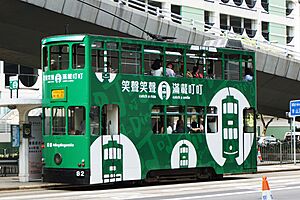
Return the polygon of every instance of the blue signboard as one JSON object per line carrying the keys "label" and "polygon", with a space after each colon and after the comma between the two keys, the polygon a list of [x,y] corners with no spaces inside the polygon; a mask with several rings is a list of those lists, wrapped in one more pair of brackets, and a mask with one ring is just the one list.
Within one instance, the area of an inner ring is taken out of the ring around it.
{"label": "blue signboard", "polygon": [[295,117],[300,116],[300,100],[292,100],[294,101],[290,101],[290,117]]}
{"label": "blue signboard", "polygon": [[19,125],[11,125],[11,141],[12,147],[19,147],[20,145],[20,129]]}

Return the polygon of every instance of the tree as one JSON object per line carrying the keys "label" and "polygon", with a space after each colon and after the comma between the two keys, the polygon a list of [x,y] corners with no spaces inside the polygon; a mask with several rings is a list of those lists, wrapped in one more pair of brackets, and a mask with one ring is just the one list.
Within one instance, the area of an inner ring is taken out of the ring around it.
{"label": "tree", "polygon": [[265,120],[262,113],[261,115],[260,113],[260,117],[263,125],[263,130],[261,136],[266,136],[266,132],[268,127],[270,124],[274,119],[274,117],[270,118],[270,120],[266,123],[265,124]]}

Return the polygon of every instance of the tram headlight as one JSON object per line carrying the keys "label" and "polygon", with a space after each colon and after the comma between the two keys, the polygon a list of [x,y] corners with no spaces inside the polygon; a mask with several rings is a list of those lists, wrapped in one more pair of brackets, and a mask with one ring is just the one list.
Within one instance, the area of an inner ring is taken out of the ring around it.
{"label": "tram headlight", "polygon": [[62,162],[62,158],[61,154],[57,153],[56,153],[54,157],[54,162],[58,165],[60,165]]}

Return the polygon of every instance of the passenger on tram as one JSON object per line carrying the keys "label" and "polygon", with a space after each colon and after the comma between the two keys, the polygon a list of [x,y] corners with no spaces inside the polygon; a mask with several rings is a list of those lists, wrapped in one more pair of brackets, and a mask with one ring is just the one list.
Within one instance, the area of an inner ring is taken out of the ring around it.
{"label": "passenger on tram", "polygon": [[166,76],[169,77],[175,77],[176,75],[176,74],[173,69],[174,67],[172,63],[170,61],[168,64],[167,62],[166,69]]}
{"label": "passenger on tram", "polygon": [[244,80],[247,81],[252,81],[253,79],[253,73],[251,69],[249,68],[245,68],[245,73]]}
{"label": "passenger on tram", "polygon": [[194,78],[203,78],[203,74],[201,73],[200,72],[199,66],[194,66],[193,68],[193,72],[192,73]]}
{"label": "passenger on tram", "polygon": [[195,133],[200,132],[204,132],[204,126],[200,123],[198,128],[198,123],[195,121],[194,120],[191,124],[191,130]]}
{"label": "passenger on tram", "polygon": [[163,72],[163,67],[162,69],[161,61],[160,59],[156,59],[151,66],[151,75],[156,76],[162,76]]}
{"label": "passenger on tram", "polygon": [[183,133],[184,131],[184,121],[182,119],[178,119],[180,120],[177,120],[176,127],[176,132],[179,133]]}

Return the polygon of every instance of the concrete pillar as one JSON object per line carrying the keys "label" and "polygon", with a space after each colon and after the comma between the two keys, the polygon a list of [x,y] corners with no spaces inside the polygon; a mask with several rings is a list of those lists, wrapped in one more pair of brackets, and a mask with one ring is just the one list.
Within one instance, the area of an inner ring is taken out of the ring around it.
{"label": "concrete pillar", "polygon": [[29,111],[28,107],[22,106],[18,106],[17,108],[19,112],[19,116],[20,134],[20,138],[19,157],[19,181],[22,182],[29,182],[29,138],[23,138],[23,125],[24,123],[28,123],[28,115]]}

